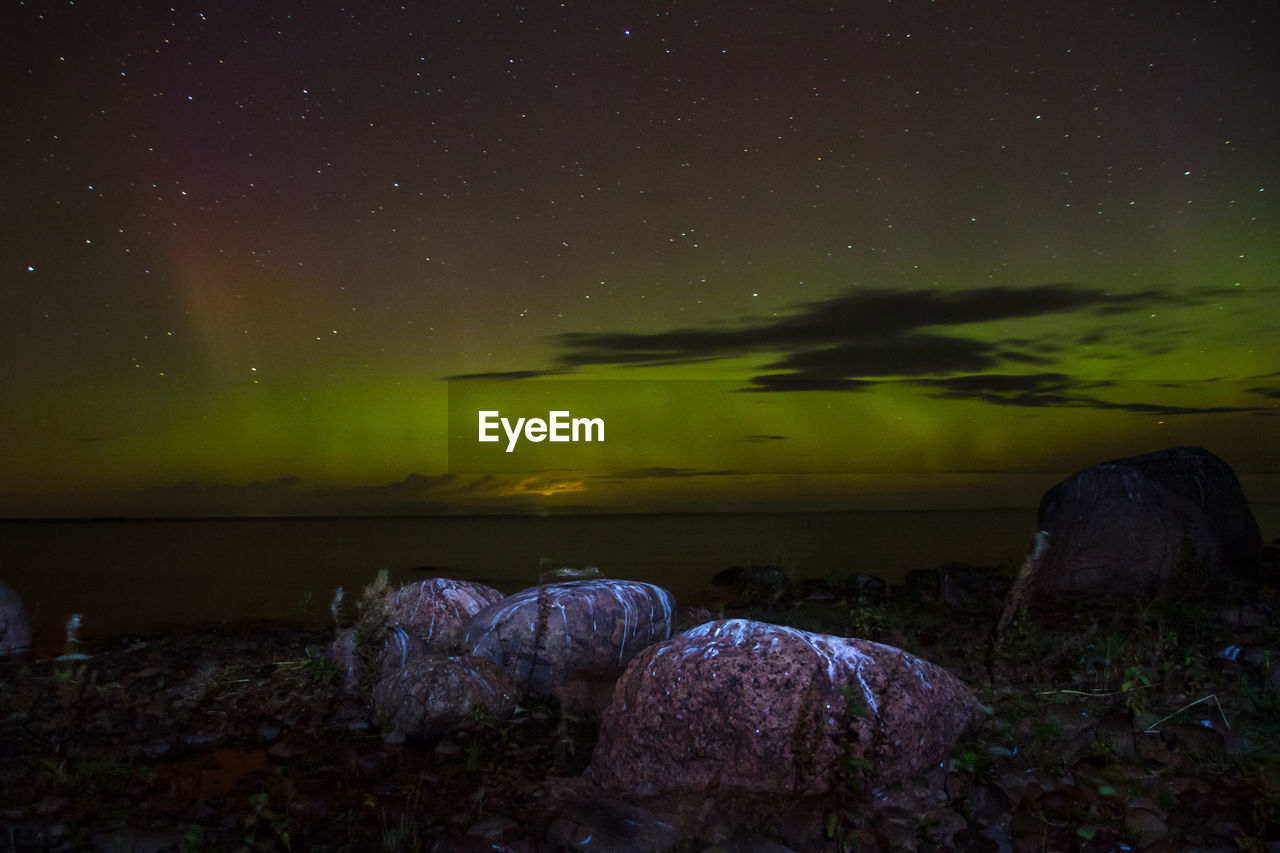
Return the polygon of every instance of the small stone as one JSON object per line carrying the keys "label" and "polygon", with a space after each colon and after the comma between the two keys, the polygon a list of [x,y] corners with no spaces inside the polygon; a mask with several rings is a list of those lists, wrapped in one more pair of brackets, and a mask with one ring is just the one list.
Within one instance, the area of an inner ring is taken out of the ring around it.
{"label": "small stone", "polygon": [[930,827],[928,834],[928,840],[935,845],[935,849],[951,849],[955,847],[954,840],[956,835],[967,828],[968,824],[964,817],[953,809],[947,808],[941,808],[930,811],[926,816],[928,820],[926,825]]}
{"label": "small stone", "polygon": [[1168,835],[1168,828],[1164,819],[1152,809],[1130,806],[1126,808],[1124,821],[1126,831],[1144,845],[1152,843],[1161,839]]}
{"label": "small stone", "polygon": [[322,797],[309,797],[303,800],[291,804],[291,812],[312,819],[321,820],[329,815],[329,803]]}
{"label": "small stone", "polygon": [[674,817],[664,813],[656,812],[618,800],[596,798],[569,804],[552,824],[548,832],[547,840],[558,848],[579,851],[609,851],[613,853],[662,853],[675,847],[681,839]]}
{"label": "small stone", "polygon": [[268,754],[273,760],[287,762],[306,754],[311,750],[312,744],[301,737],[294,735],[290,735],[283,740],[275,744],[268,749]]}
{"label": "small stone", "polygon": [[1005,825],[1008,821],[1014,805],[999,786],[989,783],[972,786],[965,800],[964,806],[969,819],[979,826]]}
{"label": "small stone", "polygon": [[199,801],[191,805],[186,811],[185,816],[188,821],[198,823],[208,821],[218,813],[213,808],[203,801]]}
{"label": "small stone", "polygon": [[169,754],[173,749],[172,743],[166,740],[155,740],[143,746],[142,753],[146,758],[153,760],[161,758]]}
{"label": "small stone", "polygon": [[913,851],[917,849],[917,836],[913,818],[902,816],[884,817],[877,821],[876,827],[888,846],[892,849]]}
{"label": "small stone", "polygon": [[389,762],[386,755],[381,752],[371,752],[358,759],[355,764],[355,772],[357,776],[366,778],[375,776],[382,772]]}
{"label": "small stone", "polygon": [[731,841],[723,843],[704,849],[701,853],[795,853],[794,849],[766,839],[754,839],[747,841],[737,842]]}
{"label": "small stone", "polygon": [[34,809],[36,814],[47,816],[55,815],[65,809],[70,802],[69,798],[56,794],[47,794],[36,803]]}
{"label": "small stone", "polygon": [[[1013,849],[1012,842],[1008,831],[1003,826],[988,826],[977,833],[978,837],[991,844],[998,853],[1012,853]],[[1042,850],[1042,841],[1038,838],[1035,849]]]}
{"label": "small stone", "polygon": [[496,842],[513,840],[522,834],[521,828],[515,821],[501,817],[494,817],[471,825],[466,831],[466,835],[481,837]]}

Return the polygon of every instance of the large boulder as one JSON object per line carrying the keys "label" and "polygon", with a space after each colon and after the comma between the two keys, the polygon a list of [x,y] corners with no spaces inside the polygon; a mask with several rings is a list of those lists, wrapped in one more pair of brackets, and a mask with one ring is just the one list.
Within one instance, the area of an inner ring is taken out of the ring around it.
{"label": "large boulder", "polygon": [[12,588],[0,581],[0,654],[24,650],[31,646],[32,638],[32,630],[31,623],[18,593]]}
{"label": "large boulder", "polygon": [[1232,468],[1211,453],[1199,447],[1180,447],[1095,465],[1081,471],[1048,490],[1041,501],[1037,520],[1044,542],[1031,584],[1035,603],[1053,606],[1084,600],[1146,600],[1161,594],[1195,594],[1230,571],[1256,576],[1262,547],[1259,529]]}
{"label": "large boulder", "polygon": [[864,773],[876,784],[900,780],[939,762],[976,718],[978,704],[970,689],[945,670],[895,648],[868,641],[816,634],[771,624],[739,619],[710,622],[648,649],[632,661],[618,683],[604,717],[589,773],[601,787],[634,796],[685,790],[721,790],[787,795],[822,794],[831,788],[835,774]]}
{"label": "large boulder", "polygon": [[384,674],[373,690],[372,703],[376,719],[384,726],[404,734],[422,736],[441,734],[472,722],[476,709],[482,709],[486,716],[506,719],[515,709],[515,689],[501,668],[488,658],[472,656],[453,656],[430,654],[411,659],[404,665]]}
{"label": "large boulder", "polygon": [[382,605],[388,626],[402,633],[394,638],[396,643],[420,645],[430,651],[449,652],[462,646],[473,615],[503,599],[504,593],[484,584],[438,577],[404,585],[388,593]]}
{"label": "large boulder", "polygon": [[500,664],[523,692],[541,695],[554,695],[571,682],[589,680],[611,684],[627,665],[644,648],[671,635],[675,614],[674,598],[668,591],[648,583],[600,579],[548,584],[526,589],[480,611],[472,618],[465,645],[470,652],[488,657]]}

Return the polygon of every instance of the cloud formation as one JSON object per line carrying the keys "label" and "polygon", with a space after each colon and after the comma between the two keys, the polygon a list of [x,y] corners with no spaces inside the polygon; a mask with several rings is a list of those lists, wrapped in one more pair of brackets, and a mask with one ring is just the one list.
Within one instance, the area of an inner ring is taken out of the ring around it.
{"label": "cloud formation", "polygon": [[[1092,392],[1106,385],[1050,370],[1069,350],[1064,344],[1014,335],[991,341],[966,328],[980,324],[1070,314],[1114,319],[1129,313],[1198,305],[1231,296],[1235,291],[1207,288],[1176,293],[1151,290],[1119,294],[1069,283],[1051,283],[1021,288],[998,286],[964,291],[860,289],[829,299],[798,304],[785,317],[747,320],[736,327],[686,328],[654,333],[566,333],[555,338],[561,349],[555,368],[469,375],[451,378],[522,379],[571,373],[593,366],[648,367],[691,364],[765,354],[777,356],[743,390],[768,393],[811,391],[861,392],[889,382],[922,386],[937,398],[977,400],[1004,406],[1097,408],[1165,415],[1253,411],[1253,407],[1197,407],[1105,399]],[[1080,347],[1113,344],[1147,356],[1171,350],[1176,331],[1157,339],[1149,328],[1116,329],[1090,329],[1075,341]],[[1120,357],[1093,352],[1088,357]]]}
{"label": "cloud formation", "polygon": [[1217,406],[1193,407],[1146,403],[1109,401],[1083,392],[1089,389],[1112,388],[1116,383],[1076,380],[1059,372],[1026,375],[1010,375],[988,374],[926,380],[916,383],[936,390],[932,396],[947,399],[968,399],[1009,406],[1106,409],[1157,415],[1206,414],[1257,411],[1259,407],[1237,407]]}

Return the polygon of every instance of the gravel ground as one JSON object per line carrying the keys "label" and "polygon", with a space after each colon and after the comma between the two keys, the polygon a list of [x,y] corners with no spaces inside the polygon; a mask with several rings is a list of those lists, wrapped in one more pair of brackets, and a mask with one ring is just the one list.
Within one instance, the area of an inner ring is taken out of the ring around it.
{"label": "gravel ground", "polygon": [[329,653],[332,631],[288,625],[229,626],[153,637],[122,637],[79,649],[82,659],[0,658],[0,850],[613,850],[734,851],[938,849],[1011,850],[1263,850],[1280,848],[1280,645],[1280,625],[1267,590],[1250,587],[1211,602],[1076,614],[1050,623],[1019,620],[998,649],[991,639],[998,607],[955,612],[923,592],[871,599],[847,596],[733,613],[893,644],[949,668],[972,686],[992,713],[946,763],[908,786],[875,791],[855,773],[833,768],[833,793],[804,803],[716,794],[620,804],[581,780],[596,734],[596,721],[561,712],[554,702],[528,702],[509,720],[479,718],[464,730],[420,741],[381,731],[361,697],[342,694]]}

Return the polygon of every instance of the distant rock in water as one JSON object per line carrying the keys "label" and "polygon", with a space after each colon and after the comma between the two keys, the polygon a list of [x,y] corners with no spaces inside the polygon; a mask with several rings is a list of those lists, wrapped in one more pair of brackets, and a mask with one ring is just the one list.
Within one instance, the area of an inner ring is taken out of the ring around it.
{"label": "distant rock in water", "polygon": [[716,586],[728,587],[732,590],[737,604],[753,606],[767,605],[776,603],[790,590],[790,579],[781,567],[770,565],[735,566],[717,572],[712,578],[711,583]]}
{"label": "distant rock in water", "polygon": [[32,627],[20,595],[12,588],[0,581],[0,654],[29,649],[32,641]]}
{"label": "distant rock in water", "polygon": [[946,670],[892,647],[868,641],[818,634],[766,623],[737,619],[707,623],[648,649],[633,660],[618,683],[605,714],[590,770],[591,778],[607,789],[637,796],[680,790],[820,795],[842,781],[832,773],[858,766],[878,785],[901,780],[942,760],[961,734],[976,720],[978,705],[971,691]]}
{"label": "distant rock in water", "polygon": [[1081,471],[1047,491],[1039,507],[1038,528],[1043,534],[1042,550],[1029,583],[1033,602],[1056,606],[1083,600],[1147,600],[1161,594],[1196,594],[1231,571],[1256,578],[1260,571],[1261,539],[1258,526],[1233,470],[1222,459],[1199,447],[1179,447],[1096,465]]}
{"label": "distant rock in water", "polygon": [[552,583],[576,580],[583,580],[598,579],[604,577],[599,567],[587,566],[579,568],[569,567],[550,567],[545,562],[540,570],[539,583]]}
{"label": "distant rock in water", "polygon": [[837,588],[843,595],[849,596],[861,601],[883,601],[887,599],[889,592],[888,585],[884,579],[874,575],[863,573],[855,573],[839,578]]}
{"label": "distant rock in water", "polygon": [[539,695],[553,695],[572,681],[587,679],[610,684],[636,654],[655,642],[669,638],[675,619],[675,602],[670,592],[648,583],[601,579],[548,584],[526,589],[484,609],[473,617],[464,646],[473,654],[485,655],[501,665],[520,690]]}
{"label": "distant rock in water", "polygon": [[987,570],[961,562],[948,562],[932,570],[937,574],[938,594],[947,607],[967,613],[976,613],[1000,607],[1000,586]]}

